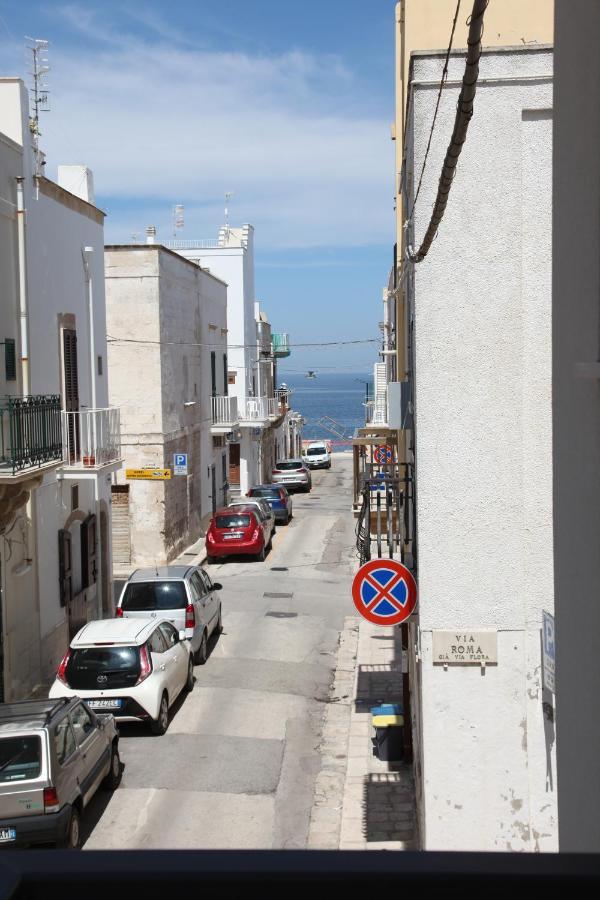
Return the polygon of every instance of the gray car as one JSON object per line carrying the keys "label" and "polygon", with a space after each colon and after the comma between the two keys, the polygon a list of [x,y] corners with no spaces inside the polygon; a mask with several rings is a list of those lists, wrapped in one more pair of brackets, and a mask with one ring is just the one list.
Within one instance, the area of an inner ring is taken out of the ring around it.
{"label": "gray car", "polygon": [[201,665],[206,662],[208,653],[208,641],[212,633],[220,634],[222,627],[222,613],[219,595],[221,584],[212,582],[207,572],[200,567],[175,565],[163,567],[138,569],[132,573],[122,590],[116,612],[117,617],[164,618],[171,622],[178,632],[184,631],[192,649],[194,663]]}
{"label": "gray car", "polygon": [[121,779],[121,766],[118,749],[118,736],[113,715],[96,715],[79,697],[26,701],[0,705],[0,847],[8,848],[49,843],[72,849],[79,847],[81,842],[81,818],[84,809],[101,785],[109,791],[117,788]]}

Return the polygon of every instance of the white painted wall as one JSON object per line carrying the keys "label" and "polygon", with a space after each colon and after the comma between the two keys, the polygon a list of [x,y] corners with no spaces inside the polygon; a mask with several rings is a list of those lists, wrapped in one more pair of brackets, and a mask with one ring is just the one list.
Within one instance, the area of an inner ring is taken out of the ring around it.
{"label": "white painted wall", "polygon": [[[540,633],[542,609],[553,611],[551,366],[550,351],[551,305],[551,159],[552,53],[545,48],[484,52],[480,75],[474,114],[443,222],[427,259],[417,266],[409,290],[414,313],[416,353],[417,515],[421,687],[416,692],[417,771],[421,793],[421,830],[425,849],[464,850],[555,850],[557,846],[555,745],[553,729],[542,708]],[[498,629],[498,665],[486,669],[433,666],[432,631],[436,629]],[[410,111],[409,143],[414,140],[414,157],[408,165],[417,180],[429,134],[444,57],[417,53],[412,62],[413,102]],[[443,93],[435,134],[415,215],[412,242],[417,245],[427,226],[460,89],[450,84]],[[449,81],[463,77],[463,54],[451,59]]]}

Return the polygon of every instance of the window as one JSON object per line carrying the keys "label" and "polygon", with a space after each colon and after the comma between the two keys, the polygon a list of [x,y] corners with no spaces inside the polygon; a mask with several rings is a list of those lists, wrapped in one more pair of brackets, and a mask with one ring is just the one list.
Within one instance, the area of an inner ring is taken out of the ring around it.
{"label": "window", "polygon": [[98,355],[97,360],[98,376],[102,376],[103,374],[103,359],[102,355]]}
{"label": "window", "polygon": [[203,570],[199,570],[199,576],[204,583],[207,591],[210,592],[213,590],[213,585],[211,580],[208,574]]}
{"label": "window", "polygon": [[228,515],[216,516],[216,526],[218,529],[241,528],[246,528],[250,526],[251,522],[249,515],[241,515],[232,514]]}
{"label": "window", "polygon": [[140,674],[140,665],[139,652],[137,646],[99,646],[95,647],[74,649],[67,665],[66,674],[67,682],[69,687],[76,690],[101,690],[117,688],[126,688],[135,684]]}
{"label": "window", "polygon": [[13,339],[6,338],[4,342],[5,346],[5,375],[6,381],[16,381],[16,359],[15,340]]}
{"label": "window", "polygon": [[212,397],[217,396],[216,377],[216,352],[211,350],[211,385]]}
{"label": "window", "polygon": [[187,605],[187,597],[183,580],[182,581],[133,582],[127,586],[121,606],[124,611],[147,611],[174,609],[184,609]]}
{"label": "window", "polygon": [[5,737],[0,740],[0,784],[34,779],[39,776],[41,769],[41,743],[40,738],[34,735],[30,735],[23,737]]}
{"label": "window", "polygon": [[55,742],[56,752],[59,764],[64,764],[72,756],[76,749],[76,743],[74,734],[68,718],[64,718],[56,727],[55,736]]}
{"label": "window", "polygon": [[96,557],[96,516],[90,513],[81,524],[80,529],[81,535],[81,561],[82,587],[86,588],[96,583],[97,578]]}
{"label": "window", "polygon": [[198,599],[202,598],[206,593],[206,589],[204,584],[198,572],[194,572],[190,580],[193,589],[196,594]]}
{"label": "window", "polygon": [[289,471],[298,470],[304,467],[302,462],[288,461],[284,461],[276,463],[276,469],[283,471]]}
{"label": "window", "polygon": [[168,650],[173,647],[178,643],[179,639],[178,634],[174,627],[169,623],[162,623],[159,627]]}
{"label": "window", "polygon": [[77,509],[79,505],[78,490],[78,485],[76,484],[71,486],[71,508],[73,512]]}
{"label": "window", "polygon": [[234,385],[236,382],[236,374],[238,374],[234,371],[229,371],[228,374],[227,380],[229,385]]}
{"label": "window", "polygon": [[90,715],[80,703],[71,714],[71,720],[78,745],[82,744],[95,728],[94,724]]}
{"label": "window", "polygon": [[167,648],[167,645],[160,628],[157,628],[150,637],[148,641],[148,646],[151,653],[157,654],[161,654],[165,652]]}
{"label": "window", "polygon": [[227,355],[225,352],[223,355],[223,386],[224,384],[223,391],[224,395],[228,395],[228,370]]}

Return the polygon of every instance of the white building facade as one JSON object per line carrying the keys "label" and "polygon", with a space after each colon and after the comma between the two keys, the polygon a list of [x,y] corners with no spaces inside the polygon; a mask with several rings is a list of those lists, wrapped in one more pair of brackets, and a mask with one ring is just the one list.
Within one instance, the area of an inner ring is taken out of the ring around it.
{"label": "white building facade", "polygon": [[[121,407],[124,468],[113,488],[115,568],[125,573],[133,566],[169,562],[198,539],[213,512],[228,501],[228,448],[223,429],[213,426],[213,398],[224,398],[222,404],[232,417],[231,428],[236,427],[235,399],[228,396],[227,287],[223,281],[159,244],[108,246],[105,250],[108,342],[111,402]],[[171,478],[162,480],[151,477],[151,469],[167,470]],[[140,478],[127,476],[133,470],[147,474]],[[182,455],[186,466],[176,464]]]}
{"label": "white building facade", "polygon": [[[474,114],[439,233],[425,261],[405,267],[411,349],[410,372],[415,416],[418,613],[410,622],[410,673],[413,739],[422,846],[432,850],[550,851],[557,849],[557,795],[553,697],[542,684],[541,632],[543,611],[553,614],[551,291],[552,51],[547,47],[531,46],[483,51]],[[431,128],[444,53],[412,54],[405,154],[406,210],[409,217]],[[427,226],[454,117],[464,66],[464,54],[452,55],[427,167],[408,234],[408,243],[416,248]],[[461,662],[461,654],[471,654],[471,663]]]}
{"label": "white building facade", "polygon": [[[290,355],[288,334],[271,332],[270,325],[255,298],[254,259],[254,228],[248,224],[238,228],[223,225],[216,240],[190,241],[169,241],[166,245],[227,283],[228,373],[229,397],[214,397],[214,424],[226,432],[229,445],[229,482],[233,493],[245,494],[251,485],[270,481],[272,467],[276,460],[278,446],[284,447],[283,432],[290,433],[286,420],[290,413],[289,407],[276,392],[276,360]],[[302,424],[296,416],[294,430]]]}
{"label": "white building facade", "polygon": [[5,700],[23,698],[53,676],[72,634],[89,619],[112,614],[112,586],[110,481],[120,464],[119,411],[108,407],[103,251],[103,214],[94,204],[91,172],[82,166],[59,167],[59,184],[47,179],[31,145],[27,91],[20,79],[4,78],[0,80],[0,336],[4,352],[0,365],[0,401],[2,439],[0,469],[0,586],[2,603],[3,691]]}

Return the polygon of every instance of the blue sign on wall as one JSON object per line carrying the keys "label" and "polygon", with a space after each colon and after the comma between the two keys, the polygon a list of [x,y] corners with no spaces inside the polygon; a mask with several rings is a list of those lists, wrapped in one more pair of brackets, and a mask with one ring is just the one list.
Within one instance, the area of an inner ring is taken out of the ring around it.
{"label": "blue sign on wall", "polygon": [[173,455],[173,475],[188,475],[188,453],[178,453]]}

